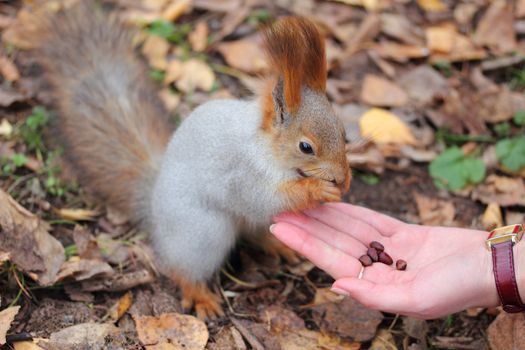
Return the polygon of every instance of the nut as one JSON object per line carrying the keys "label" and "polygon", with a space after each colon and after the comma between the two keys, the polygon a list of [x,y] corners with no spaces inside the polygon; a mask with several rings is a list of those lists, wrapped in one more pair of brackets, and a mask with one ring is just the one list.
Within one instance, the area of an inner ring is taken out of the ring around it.
{"label": "nut", "polygon": [[393,264],[393,260],[388,254],[384,252],[380,252],[379,255],[379,262],[383,263],[387,265],[391,265]]}
{"label": "nut", "polygon": [[366,267],[372,265],[373,262],[370,256],[368,255],[362,255],[359,259],[359,260],[364,267]]}
{"label": "nut", "polygon": [[384,246],[380,243],[376,241],[371,241],[369,245],[370,247],[375,249],[379,252],[385,251],[384,250]]}
{"label": "nut", "polygon": [[399,270],[406,270],[407,266],[407,262],[401,259],[400,259],[396,261],[396,269]]}
{"label": "nut", "polygon": [[377,250],[373,248],[369,248],[367,251],[367,255],[370,257],[373,262],[375,262],[379,261],[378,251]]}

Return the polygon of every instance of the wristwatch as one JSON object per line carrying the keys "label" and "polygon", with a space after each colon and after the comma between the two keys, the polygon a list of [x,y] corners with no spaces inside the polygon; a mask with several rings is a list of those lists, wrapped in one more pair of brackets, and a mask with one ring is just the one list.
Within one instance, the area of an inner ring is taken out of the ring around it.
{"label": "wristwatch", "polygon": [[517,224],[498,228],[491,231],[486,240],[487,247],[492,253],[493,268],[496,286],[504,312],[512,313],[516,313],[525,311],[525,305],[522,301],[518,289],[514,267],[513,246],[520,241],[524,233],[524,229],[522,225]]}

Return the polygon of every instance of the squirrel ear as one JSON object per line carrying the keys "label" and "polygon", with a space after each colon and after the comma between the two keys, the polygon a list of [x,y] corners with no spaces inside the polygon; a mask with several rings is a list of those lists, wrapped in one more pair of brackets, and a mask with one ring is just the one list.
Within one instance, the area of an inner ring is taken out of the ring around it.
{"label": "squirrel ear", "polygon": [[284,85],[284,82],[282,78],[279,78],[272,91],[272,99],[274,112],[275,112],[273,121],[274,125],[279,125],[283,124],[288,125],[292,117],[286,104]]}

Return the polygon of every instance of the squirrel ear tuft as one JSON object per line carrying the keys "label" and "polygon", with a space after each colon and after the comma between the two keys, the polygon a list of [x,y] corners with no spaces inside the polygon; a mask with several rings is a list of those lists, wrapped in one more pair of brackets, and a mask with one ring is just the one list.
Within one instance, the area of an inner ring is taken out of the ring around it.
{"label": "squirrel ear tuft", "polygon": [[326,63],[324,39],[313,22],[304,18],[286,17],[275,22],[264,31],[264,43],[271,67],[284,83],[284,98],[288,112],[294,113],[298,111],[301,101],[301,89],[303,85],[317,91],[325,92],[326,86]]}

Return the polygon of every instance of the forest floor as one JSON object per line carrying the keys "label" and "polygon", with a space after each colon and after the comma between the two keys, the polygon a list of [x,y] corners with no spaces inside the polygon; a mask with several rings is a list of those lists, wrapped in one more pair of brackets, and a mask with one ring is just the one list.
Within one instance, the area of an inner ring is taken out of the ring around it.
{"label": "forest floor", "polygon": [[[137,51],[143,56],[174,124],[181,123],[195,106],[214,98],[248,98],[268,69],[260,45],[259,28],[284,15],[305,16],[317,22],[326,36],[329,69],[327,94],[346,127],[354,179],[346,201],[371,208],[411,223],[486,229],[525,221],[525,1],[373,0],[141,0],[105,0],[108,9],[139,30],[136,38]],[[21,32],[44,12],[53,13],[75,1],[27,1],[0,2],[0,239],[0,348],[13,349],[302,349],[525,349],[525,317],[502,313],[499,308],[471,309],[439,319],[426,321],[367,309],[349,298],[343,299],[329,291],[333,279],[307,261],[292,267],[241,242],[212,284],[222,297],[226,316],[205,323],[182,312],[177,285],[156,274],[146,234],[129,225],[128,220],[96,200],[79,184],[63,158],[64,150],[55,142],[51,133],[54,107],[41,73]]]}

